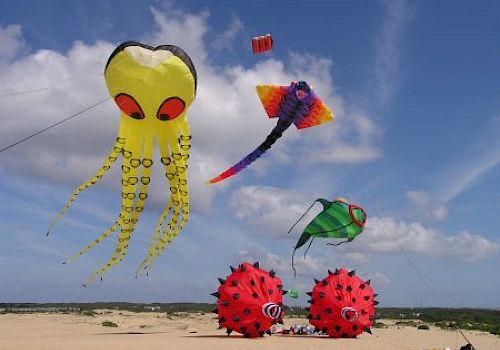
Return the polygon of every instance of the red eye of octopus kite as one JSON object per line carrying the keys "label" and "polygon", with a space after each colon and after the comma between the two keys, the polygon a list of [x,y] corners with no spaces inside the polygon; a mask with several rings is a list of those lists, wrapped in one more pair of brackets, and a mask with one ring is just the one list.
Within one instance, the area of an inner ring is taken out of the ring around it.
{"label": "red eye of octopus kite", "polygon": [[270,329],[273,324],[280,322],[284,314],[282,300],[282,295],[287,293],[282,288],[282,283],[272,270],[268,272],[259,268],[259,263],[251,264],[244,262],[237,268],[231,267],[232,274],[225,279],[218,278],[221,284],[217,292],[211,294],[218,298],[217,305],[217,309],[213,312],[218,314],[220,327],[226,328],[228,336],[233,330],[242,334],[246,337],[253,337],[262,336],[266,333],[271,335]]}
{"label": "red eye of octopus kite", "polygon": [[176,118],[184,111],[185,105],[184,101],[177,97],[171,97],[164,101],[161,105],[158,111],[157,116],[158,119],[163,121],[168,120],[172,120]]}
{"label": "red eye of octopus kite", "polygon": [[145,117],[143,112],[141,108],[134,98],[127,94],[122,93],[115,96],[115,101],[118,106],[123,113],[135,119],[144,119]]}

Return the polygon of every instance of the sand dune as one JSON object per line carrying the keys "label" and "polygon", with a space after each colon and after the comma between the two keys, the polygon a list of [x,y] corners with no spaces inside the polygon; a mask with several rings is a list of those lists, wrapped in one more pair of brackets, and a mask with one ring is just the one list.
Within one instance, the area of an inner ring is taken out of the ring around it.
{"label": "sand dune", "polygon": [[[320,336],[286,336],[276,335],[253,339],[247,339],[234,333],[229,337],[225,335],[225,330],[217,330],[218,323],[212,314],[193,314],[183,313],[172,315],[161,313],[135,313],[123,311],[111,311],[101,310],[98,315],[90,316],[67,314],[0,314],[0,350],[80,350],[87,349],[98,350],[103,349],[110,350],[171,349],[175,350],[192,349],[230,350],[273,349],[301,350],[314,349],[356,350],[365,349],[381,350],[402,349],[432,349],[457,348],[465,342],[457,332],[445,331],[434,328],[430,330],[418,330],[413,327],[401,327],[391,326],[386,329],[373,329],[373,335],[364,334],[355,339],[332,339]],[[466,335],[478,350],[500,350],[500,337],[480,332],[466,332]],[[297,324],[307,324],[306,319],[285,319],[286,325]],[[115,322],[119,327],[105,327],[101,325],[105,321]]]}

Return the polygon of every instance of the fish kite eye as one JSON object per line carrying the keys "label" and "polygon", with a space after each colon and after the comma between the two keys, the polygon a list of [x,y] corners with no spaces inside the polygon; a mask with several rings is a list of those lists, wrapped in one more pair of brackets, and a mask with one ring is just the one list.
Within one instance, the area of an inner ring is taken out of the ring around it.
{"label": "fish kite eye", "polygon": [[137,119],[144,119],[145,116],[140,106],[133,97],[129,95],[124,93],[119,93],[115,98],[115,102],[122,112],[132,118]]}

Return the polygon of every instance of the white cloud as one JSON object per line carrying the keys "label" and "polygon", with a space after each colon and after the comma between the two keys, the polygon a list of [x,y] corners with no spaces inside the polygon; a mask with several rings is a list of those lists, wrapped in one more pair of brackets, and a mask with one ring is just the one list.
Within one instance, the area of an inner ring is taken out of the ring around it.
{"label": "white cloud", "polygon": [[[305,259],[297,256],[294,263],[297,273],[296,280],[294,277],[292,285],[302,291],[310,290],[313,286],[312,279],[320,279],[328,275],[328,270],[333,271],[338,268],[344,268],[351,271],[352,263],[344,261],[337,261],[335,266],[331,264],[331,260],[323,257],[309,256]],[[276,272],[278,277],[282,278],[285,282],[291,280],[293,273],[290,257],[284,257],[261,250],[254,250],[250,252],[246,250],[240,250],[233,259],[233,265],[235,266],[243,262],[253,263],[259,261],[260,267],[268,271],[272,269]],[[382,286],[390,284],[391,280],[385,273],[379,272],[372,272],[366,269],[362,272],[358,272],[359,277],[364,280],[372,279],[372,285]],[[290,287],[285,284],[285,288]]]}
{"label": "white cloud", "polygon": [[22,35],[22,29],[20,25],[12,25],[4,26],[0,25],[0,68],[2,68],[2,64],[9,63],[13,59],[26,48],[26,44],[24,39]]}
{"label": "white cloud", "polygon": [[[243,262],[253,263],[258,260],[262,269],[268,270],[272,270],[276,271],[278,275],[288,276],[292,275],[291,261],[289,257],[285,258],[274,254],[262,251],[258,252],[254,251],[251,252],[244,250],[238,252],[233,262],[236,264]],[[300,275],[301,278],[310,277],[315,277],[325,275],[329,267],[324,260],[313,257],[309,257],[306,259],[297,259],[295,262],[295,266]]]}
{"label": "white cloud", "polygon": [[231,51],[232,46],[234,41],[238,35],[244,28],[242,21],[236,16],[234,16],[225,31],[219,35],[213,40],[212,45],[214,48],[219,50],[223,49]]}
{"label": "white cloud", "polygon": [[335,110],[336,117],[334,118],[335,127],[329,128],[325,127],[323,128],[319,127],[306,131],[308,135],[303,135],[304,130],[300,135],[302,158],[311,163],[362,163],[377,160],[383,156],[383,151],[377,144],[384,134],[382,128],[378,125],[364,113],[356,112],[352,112],[346,109],[342,99],[338,99],[332,105],[337,106]]}
{"label": "white cloud", "polygon": [[350,145],[337,145],[339,146],[333,147],[329,150],[325,150],[321,153],[313,155],[314,160],[327,162],[332,161],[336,161],[344,163],[360,163],[375,160],[381,157],[381,153],[379,149],[370,147],[358,147]]}
{"label": "white cloud", "polygon": [[422,216],[429,219],[438,220],[444,220],[448,215],[448,210],[445,204],[438,202],[437,199],[432,199],[428,192],[424,191],[408,191],[406,194],[407,199],[410,201],[412,207],[412,211],[414,215]]}
{"label": "white cloud", "polygon": [[435,178],[439,180],[439,183],[435,183],[432,197],[424,191],[411,191],[407,193],[407,197],[413,205],[413,209],[419,209],[419,213],[423,213],[422,209],[428,205],[431,213],[434,212],[431,216],[437,216],[436,219],[444,219],[448,213],[447,207],[453,204],[454,200],[476,186],[480,184],[487,174],[490,173],[500,165],[500,117],[497,116],[487,123],[479,133],[470,140],[463,143],[462,149],[457,149],[451,157],[449,163],[444,165]]}
{"label": "white cloud", "polygon": [[447,202],[452,200],[475,184],[481,177],[481,176],[494,168],[500,164],[500,146],[499,148],[493,149],[492,152],[482,159],[476,160],[465,166],[459,171],[453,173],[457,175],[451,180],[451,183],[444,194],[444,200]]}
{"label": "white cloud", "polygon": [[459,157],[456,164],[447,169],[447,179],[446,184],[440,192],[442,200],[445,202],[451,201],[478,183],[485,174],[497,167],[500,163],[500,117],[496,117],[485,127],[480,135],[471,142],[467,143],[467,148],[463,151],[458,153]]}
{"label": "white cloud", "polygon": [[373,285],[385,285],[390,284],[391,280],[385,273],[379,272],[371,272],[366,274],[368,278],[372,281]]}
{"label": "white cloud", "polygon": [[[264,235],[277,237],[288,237],[287,232],[293,223],[304,213],[308,206],[303,195],[269,186],[243,186],[233,193],[230,204],[234,214],[238,218],[257,225],[266,229]],[[302,224],[296,230],[302,226],[319,212],[320,204],[317,204],[317,208],[311,211],[309,215],[302,220]]]}
{"label": "white cloud", "polygon": [[376,41],[376,53],[374,65],[374,82],[377,90],[378,100],[382,104],[390,100],[399,85],[398,77],[400,76],[398,73],[402,53],[401,49],[404,35],[414,16],[415,10],[412,4],[405,0],[387,0],[383,2],[385,15],[382,30]]}
{"label": "white cloud", "polygon": [[434,229],[425,227],[419,223],[406,223],[390,218],[384,218],[370,218],[363,233],[351,244],[351,248],[355,251],[366,253],[391,253],[404,251],[427,255],[435,258],[473,262],[488,258],[498,254],[500,251],[500,242],[491,241],[480,235],[464,231],[454,235],[446,235]]}
{"label": "white cloud", "polygon": [[197,68],[206,61],[207,53],[204,37],[208,30],[207,19],[210,17],[208,11],[204,11],[198,14],[186,13],[171,7],[164,11],[152,7],[150,8],[154,18],[154,27],[153,32],[143,37],[143,41],[148,42],[152,45],[172,44],[182,47],[189,55]]}

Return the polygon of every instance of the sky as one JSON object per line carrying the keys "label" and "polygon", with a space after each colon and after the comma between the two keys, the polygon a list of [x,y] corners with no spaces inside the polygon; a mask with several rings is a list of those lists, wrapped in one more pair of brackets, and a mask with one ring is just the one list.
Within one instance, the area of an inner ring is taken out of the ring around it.
{"label": "sky", "polygon": [[[119,113],[111,98],[64,123],[0,153],[0,302],[79,302],[104,301],[157,302],[212,302],[219,278],[230,274],[229,265],[259,260],[262,268],[275,270],[287,288],[296,288],[303,293],[298,300],[284,299],[288,305],[305,305],[304,292],[311,290],[314,278],[320,279],[335,268],[355,269],[361,278],[370,279],[382,306],[420,306],[500,308],[500,235],[500,177],[500,27],[498,2],[412,1],[138,1],[1,1],[0,5],[0,149],[109,97],[102,74],[108,57],[117,45],[130,39],[151,45],[172,44],[182,47],[192,58],[198,74],[197,98],[187,113],[193,138],[188,170],[191,210],[190,222],[158,260],[149,275],[135,278],[135,270],[147,252],[147,246],[168,198],[168,185],[158,166],[154,169],[148,202],[135,231],[123,262],[85,289],[80,285],[112,255],[118,236],[112,236],[70,265],[61,264],[112,225],[120,207],[120,172],[118,164],[98,184],[82,193],[48,238],[47,229],[74,189],[97,171],[116,139]],[[335,114],[335,121],[301,131],[291,127],[265,155],[237,176],[207,188],[205,181],[231,166],[261,143],[276,123],[267,118],[254,88],[260,84],[288,85],[293,80],[306,80]],[[364,207],[369,216],[364,232],[351,243],[336,247],[324,245],[328,241],[316,239],[305,260],[299,251],[296,260],[298,276],[294,279],[289,257],[304,225],[320,211],[319,205],[290,235],[286,232],[315,199],[343,197]],[[251,53],[251,37],[271,33],[275,43],[273,51],[256,56]]]}

